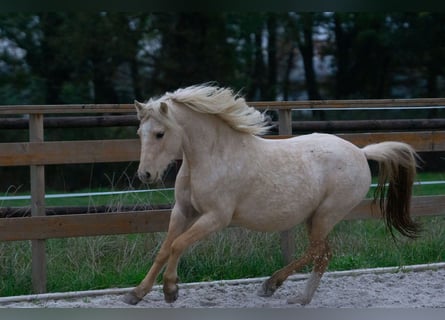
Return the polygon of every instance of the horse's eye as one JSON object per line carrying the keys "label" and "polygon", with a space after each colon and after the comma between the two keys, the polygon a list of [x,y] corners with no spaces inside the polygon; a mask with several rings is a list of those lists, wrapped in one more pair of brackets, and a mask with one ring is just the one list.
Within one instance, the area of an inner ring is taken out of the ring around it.
{"label": "horse's eye", "polygon": [[160,132],[156,133],[156,138],[158,139],[162,139],[163,138],[165,133],[163,132]]}

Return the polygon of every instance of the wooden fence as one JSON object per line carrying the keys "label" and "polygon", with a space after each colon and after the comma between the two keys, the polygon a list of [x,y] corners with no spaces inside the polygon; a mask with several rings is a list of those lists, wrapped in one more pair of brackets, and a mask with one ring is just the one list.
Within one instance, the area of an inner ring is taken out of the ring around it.
{"label": "wooden fence", "polygon": [[[77,215],[49,216],[45,215],[45,165],[105,162],[139,161],[139,141],[135,139],[96,140],[78,141],[44,141],[44,128],[64,125],[68,127],[83,126],[111,126],[119,124],[109,118],[100,120],[102,116],[89,116],[93,114],[108,114],[119,115],[117,119],[128,126],[136,123],[133,105],[127,104],[85,105],[62,105],[0,106],[0,129],[29,128],[29,142],[0,143],[0,166],[30,166],[31,205],[31,217],[11,218],[0,219],[0,241],[32,240],[32,270],[33,288],[36,293],[46,292],[46,270],[45,239],[57,238],[154,232],[166,231],[170,215],[170,209],[159,210],[87,214]],[[389,108],[442,108],[445,104],[445,99],[410,99],[386,100],[346,100],[324,101],[270,102],[253,102],[249,104],[259,109],[278,110],[279,134],[267,138],[284,138],[292,135],[292,122],[291,111],[296,109],[323,110],[348,110],[360,108],[372,109]],[[410,144],[418,151],[445,151],[445,129],[442,118],[430,121],[424,121],[416,127],[418,131],[412,131],[408,125],[399,125],[397,132],[362,132],[337,134],[343,138],[359,146],[390,140],[402,141]],[[445,195],[431,196],[414,197],[412,207],[414,215],[445,215]],[[371,208],[370,200],[365,200],[353,210],[347,219],[362,219],[379,216],[378,207]],[[281,242],[284,258],[289,261],[294,255],[293,235],[291,230],[282,233]],[[51,115],[74,114],[64,120]],[[27,120],[7,117],[13,115],[27,116]],[[324,128],[332,128],[332,124]],[[402,131],[405,127],[410,131]]]}

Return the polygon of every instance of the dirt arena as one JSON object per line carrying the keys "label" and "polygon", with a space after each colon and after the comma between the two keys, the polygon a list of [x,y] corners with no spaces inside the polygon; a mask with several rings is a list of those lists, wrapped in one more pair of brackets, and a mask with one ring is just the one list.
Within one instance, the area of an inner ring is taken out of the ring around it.
{"label": "dirt arena", "polygon": [[[398,268],[385,268],[326,273],[311,303],[303,308],[445,308],[445,263],[414,266],[405,267],[402,271]],[[264,278],[208,282],[202,283],[180,284],[179,298],[174,304],[168,304],[164,302],[161,286],[157,286],[135,307],[140,308],[257,308],[265,307],[288,308],[299,308],[303,306],[286,303],[287,299],[293,296],[304,288],[304,281],[308,275],[297,274],[289,278],[283,285],[272,297],[268,298],[259,297],[256,293]],[[122,302],[123,295],[131,289],[126,288],[81,292],[60,293],[0,298],[0,306],[18,308],[74,308],[95,308],[130,307]]]}

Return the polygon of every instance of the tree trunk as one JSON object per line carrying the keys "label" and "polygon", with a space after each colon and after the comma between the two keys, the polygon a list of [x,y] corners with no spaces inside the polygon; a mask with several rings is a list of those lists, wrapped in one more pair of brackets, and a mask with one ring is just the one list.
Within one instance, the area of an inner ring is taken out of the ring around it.
{"label": "tree trunk", "polygon": [[277,19],[276,14],[272,13],[267,16],[268,40],[268,76],[267,87],[263,96],[264,100],[272,100],[272,101],[276,99],[277,71]]}
{"label": "tree trunk", "polygon": [[[299,48],[303,58],[304,69],[305,73],[306,84],[306,88],[308,95],[309,100],[320,100],[320,97],[316,75],[314,68],[314,61],[313,63],[314,55],[313,32],[313,15],[311,12],[302,14],[303,23],[302,28],[303,35],[303,39],[304,40],[300,41]],[[325,120],[325,112],[321,110],[319,111],[314,111],[314,117],[320,120]]]}
{"label": "tree trunk", "polygon": [[37,67],[37,71],[45,80],[45,102],[49,104],[54,104],[61,103],[59,96],[63,83],[66,79],[66,75],[61,68],[56,62],[57,61],[56,57],[57,53],[51,45],[50,41],[57,37],[57,27],[60,23],[57,15],[49,13],[44,13],[39,16],[42,28],[43,36],[41,46],[41,65]]}
{"label": "tree trunk", "polygon": [[253,83],[251,95],[254,100],[264,100],[263,96],[265,95],[265,87],[264,83],[265,71],[265,66],[263,58],[262,49],[262,28],[255,33],[255,58],[253,74],[253,79],[252,83]]}
{"label": "tree trunk", "polygon": [[303,58],[306,82],[306,87],[308,94],[309,100],[319,100],[320,96],[317,83],[313,60],[314,56],[313,33],[312,31],[313,27],[313,15],[310,13],[306,13],[302,15],[303,21],[303,41],[300,41],[299,48]]}
{"label": "tree trunk", "polygon": [[284,79],[283,84],[283,100],[285,101],[289,100],[290,82],[290,78],[289,80],[291,70],[294,66],[293,61],[295,56],[295,52],[296,48],[292,45],[288,54],[287,62]]}
{"label": "tree trunk", "polygon": [[344,32],[342,26],[342,21],[341,17],[339,13],[334,13],[334,27],[336,50],[336,54],[335,54],[337,65],[336,79],[335,98],[340,99],[347,98],[350,91],[349,85],[348,66],[349,53],[348,50],[348,41],[347,36]]}

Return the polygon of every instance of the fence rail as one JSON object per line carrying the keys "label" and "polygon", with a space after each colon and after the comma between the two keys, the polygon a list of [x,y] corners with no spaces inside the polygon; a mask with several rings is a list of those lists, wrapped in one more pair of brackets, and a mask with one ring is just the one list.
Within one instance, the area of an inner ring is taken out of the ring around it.
{"label": "fence rail", "polygon": [[[16,166],[39,165],[62,164],[73,164],[103,162],[118,162],[135,161],[139,160],[139,141],[136,139],[117,139],[115,140],[95,140],[73,141],[30,142],[4,143],[1,144],[2,151],[0,154],[0,166]],[[418,132],[394,132],[388,133],[384,132],[368,133],[343,133],[337,135],[361,147],[379,141],[383,141],[394,140],[409,143],[419,152],[436,151],[445,151],[445,131],[422,131]],[[272,139],[292,137],[288,135],[266,136],[266,138]]]}
{"label": "fence rail", "polygon": [[[125,125],[135,125],[134,108],[132,104],[114,104],[98,105],[81,104],[73,105],[0,106],[0,130],[23,129],[29,128],[29,142],[0,143],[0,166],[30,166],[31,202],[31,217],[11,218],[0,218],[0,241],[32,240],[32,258],[33,288],[36,293],[46,292],[46,269],[45,240],[53,238],[153,232],[166,231],[170,215],[170,210],[156,210],[104,213],[93,213],[80,215],[47,216],[45,202],[45,183],[44,170],[46,165],[57,164],[108,162],[123,162],[139,160],[139,141],[135,139],[72,141],[44,141],[44,128],[62,126],[72,127],[121,125],[104,114],[118,115]],[[260,109],[278,110],[278,135],[266,137],[272,139],[289,137],[293,135],[291,110],[333,110],[402,108],[407,109],[430,109],[445,108],[445,99],[385,99],[379,100],[298,101],[294,102],[253,102],[248,104]],[[368,132],[342,133],[338,135],[359,146],[389,140],[403,141],[409,143],[418,151],[445,151],[445,134],[444,119],[430,120],[428,126],[419,124],[421,131],[413,132],[407,121],[397,127],[398,132]],[[433,196],[414,197],[412,205],[414,215],[445,215],[445,195]],[[371,205],[370,200],[364,200],[346,219],[361,219],[378,217],[380,213],[377,207]],[[290,260],[294,254],[293,234],[291,230],[282,233],[281,244],[285,260]],[[22,118],[5,118],[5,116],[21,116]]]}
{"label": "fence rail", "polygon": [[[260,109],[291,110],[335,110],[344,109],[348,110],[353,109],[397,109],[401,108],[406,109],[424,109],[441,108],[445,107],[445,98],[421,98],[419,99],[395,99],[349,100],[317,100],[295,101],[263,101],[247,102],[251,106]],[[60,114],[99,113],[97,114],[115,113],[119,114],[126,113],[134,113],[134,104],[66,104],[64,105],[6,105],[0,106],[0,115],[46,114]]]}
{"label": "fence rail", "polygon": [[[327,121],[292,121],[292,130],[297,133],[302,132],[312,132],[316,130],[326,132],[356,131],[361,132],[365,131],[412,130],[435,130],[445,128],[445,119],[399,119],[397,120],[357,120],[352,122],[347,120]],[[62,117],[48,117],[44,118],[44,128],[65,128],[120,127],[137,126],[139,121],[136,115],[108,115],[104,116]],[[7,130],[29,129],[29,119],[23,118],[0,118],[0,129]],[[277,121],[271,124],[277,126]],[[273,127],[271,131],[277,131]]]}
{"label": "fence rail", "polygon": [[[79,237],[91,236],[157,232],[163,232],[167,231],[171,210],[169,209],[162,209],[160,210],[134,211],[89,214],[74,214],[59,216],[47,216],[12,218],[6,218],[0,219],[0,241],[42,240],[56,238]],[[414,197],[412,203],[413,216],[426,216],[445,215],[445,195],[441,196],[424,196]],[[372,200],[366,199],[361,202],[345,219],[346,220],[381,218],[381,212],[377,205],[373,204]]]}

